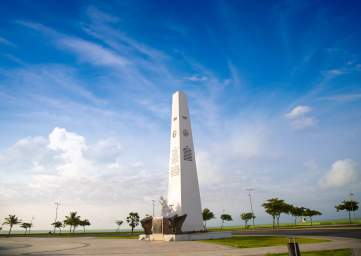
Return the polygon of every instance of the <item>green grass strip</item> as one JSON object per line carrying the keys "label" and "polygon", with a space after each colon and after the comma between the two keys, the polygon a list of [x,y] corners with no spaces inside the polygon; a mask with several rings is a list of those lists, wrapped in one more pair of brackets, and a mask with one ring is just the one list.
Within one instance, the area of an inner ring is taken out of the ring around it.
{"label": "green grass strip", "polygon": [[[212,243],[229,246],[239,248],[248,248],[263,247],[283,245],[287,245],[288,241],[288,237],[274,236],[233,236],[229,238],[220,239],[206,240],[202,240],[202,242]],[[326,239],[321,239],[301,237],[296,239],[299,244],[313,243],[330,242]]]}

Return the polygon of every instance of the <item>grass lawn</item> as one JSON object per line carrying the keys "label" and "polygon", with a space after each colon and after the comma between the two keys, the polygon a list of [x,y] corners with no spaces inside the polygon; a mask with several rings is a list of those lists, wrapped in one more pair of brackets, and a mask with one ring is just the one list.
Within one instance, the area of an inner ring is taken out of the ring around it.
{"label": "grass lawn", "polygon": [[[288,237],[272,236],[237,236],[237,235],[230,238],[219,239],[207,240],[202,240],[202,242],[213,243],[240,248],[247,248],[262,247],[282,245],[286,245],[288,241]],[[303,238],[297,238],[298,244],[311,243],[316,243],[327,242],[330,240],[323,239],[307,238],[301,237]]]}
{"label": "grass lawn", "polygon": [[[309,221],[304,223],[297,223],[295,226],[294,223],[281,223],[278,228],[282,229],[283,228],[294,228],[298,229],[307,228],[315,227],[313,228],[322,227],[336,225],[345,225],[345,226],[349,225],[348,219],[339,219],[335,220],[326,220],[316,221],[318,220],[313,221],[313,225],[311,227],[311,223]],[[246,229],[243,225],[241,226],[227,226],[223,227],[223,230],[227,231],[238,230],[251,230],[256,228],[257,229],[270,229],[272,228],[272,224],[258,224],[254,226],[256,227],[250,226]],[[353,225],[360,225],[361,223],[361,219],[359,218],[357,219],[353,219],[352,222]],[[208,229],[211,231],[218,231],[222,230],[218,227],[212,227]]]}
{"label": "grass lawn", "polygon": [[[336,250],[330,250],[320,251],[306,252],[302,252],[302,256],[351,256],[352,254],[352,253],[351,249],[340,249]],[[283,253],[281,254],[268,254],[265,256],[288,256],[288,253]]]}

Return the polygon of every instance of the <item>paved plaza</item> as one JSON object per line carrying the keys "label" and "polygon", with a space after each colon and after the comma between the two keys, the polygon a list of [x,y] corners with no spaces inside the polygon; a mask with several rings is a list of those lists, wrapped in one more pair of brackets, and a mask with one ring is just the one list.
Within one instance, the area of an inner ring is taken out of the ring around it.
{"label": "paved plaza", "polygon": [[[178,242],[167,242],[159,241],[153,242],[130,239],[109,239],[88,237],[70,238],[27,238],[21,237],[17,238],[0,238],[0,255],[88,255],[181,255],[223,255],[227,256],[234,255],[262,255],[273,252],[286,252],[286,246],[279,246],[258,248],[240,249],[218,245],[201,242],[192,241]],[[361,243],[359,239],[341,238],[328,237],[333,241],[326,243],[301,245],[301,250],[318,250],[347,248],[361,248]]]}

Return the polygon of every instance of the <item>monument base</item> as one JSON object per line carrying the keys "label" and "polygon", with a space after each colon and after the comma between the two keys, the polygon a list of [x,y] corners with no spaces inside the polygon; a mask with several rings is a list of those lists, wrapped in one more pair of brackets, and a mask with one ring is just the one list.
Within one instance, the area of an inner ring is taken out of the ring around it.
{"label": "monument base", "polygon": [[156,234],[144,235],[146,234],[139,235],[139,240],[158,241],[165,241],[169,242],[174,241],[184,241],[201,240],[218,239],[231,237],[233,233],[229,232],[197,232],[199,233],[195,233],[173,234]]}

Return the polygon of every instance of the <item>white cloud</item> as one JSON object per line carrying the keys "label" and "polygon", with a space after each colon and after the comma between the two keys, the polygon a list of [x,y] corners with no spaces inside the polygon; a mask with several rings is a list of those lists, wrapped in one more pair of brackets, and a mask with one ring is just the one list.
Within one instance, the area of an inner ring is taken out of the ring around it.
{"label": "white cloud", "polygon": [[308,106],[304,106],[300,105],[293,108],[290,112],[286,114],[286,117],[289,119],[295,119],[303,116],[308,113],[312,111],[312,108]]}
{"label": "white cloud", "polygon": [[329,188],[335,188],[349,186],[358,182],[360,177],[360,171],[359,167],[356,162],[350,159],[345,159],[343,160],[338,160],[332,164],[331,168],[327,174],[320,180],[320,184],[322,187]]}
{"label": "white cloud", "polygon": [[314,118],[309,116],[309,114],[314,109],[310,108],[312,107],[299,105],[299,106],[294,107],[291,111],[285,114],[286,118],[290,120],[291,121],[291,125],[294,129],[299,130],[307,128],[314,126],[317,122],[318,121]]}
{"label": "white cloud", "polygon": [[[104,206],[118,204],[128,205],[123,209],[122,215],[131,210],[143,212],[147,208],[140,206],[150,198],[156,198],[163,194],[165,190],[166,178],[160,179],[161,175],[167,176],[167,171],[162,172],[156,165],[150,163],[146,166],[138,159],[132,161],[123,150],[120,141],[114,138],[108,138],[89,144],[83,136],[56,126],[50,133],[48,138],[40,137],[32,137],[21,139],[7,150],[0,154],[0,168],[10,170],[12,172],[0,172],[0,200],[3,206],[0,212],[1,216],[7,213],[3,212],[28,202],[35,205],[39,205],[57,200],[67,205],[79,203],[79,207],[86,205],[100,205]],[[112,221],[111,217],[105,225],[110,226]],[[87,212],[88,217],[92,218],[92,212]],[[152,187],[148,184],[158,184]]]}

